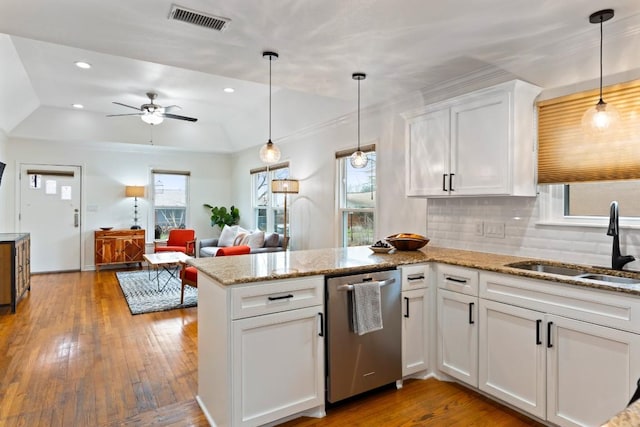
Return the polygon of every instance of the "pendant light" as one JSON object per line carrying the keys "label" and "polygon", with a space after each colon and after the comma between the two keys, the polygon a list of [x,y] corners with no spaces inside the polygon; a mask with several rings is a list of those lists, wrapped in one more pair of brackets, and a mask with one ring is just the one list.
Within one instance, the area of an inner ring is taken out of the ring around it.
{"label": "pendant light", "polygon": [[352,76],[353,79],[358,81],[358,114],[357,118],[358,132],[358,142],[357,151],[352,154],[350,158],[350,162],[353,168],[363,168],[368,164],[368,159],[367,154],[360,150],[360,81],[366,78],[366,73],[353,73]]}
{"label": "pendant light", "polygon": [[614,106],[604,102],[602,96],[602,91],[603,61],[602,57],[603,45],[603,35],[602,24],[614,17],[614,9],[605,9],[591,14],[588,21],[593,24],[600,24],[600,30],[600,95],[598,103],[585,112],[582,119],[582,126],[585,133],[589,135],[598,135],[610,130],[614,130],[620,120],[620,114]]}
{"label": "pendant light", "polygon": [[271,137],[271,65],[272,61],[277,60],[279,56],[276,52],[264,51],[263,54],[263,58],[269,59],[269,137],[268,141],[260,150],[259,154],[261,161],[265,163],[270,164],[277,162],[280,158],[281,154],[279,148],[272,142]]}

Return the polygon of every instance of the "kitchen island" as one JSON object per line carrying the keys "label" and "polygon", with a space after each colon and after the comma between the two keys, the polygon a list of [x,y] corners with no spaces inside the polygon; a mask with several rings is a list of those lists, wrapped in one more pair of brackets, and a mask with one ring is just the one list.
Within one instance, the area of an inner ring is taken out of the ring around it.
{"label": "kitchen island", "polygon": [[[569,331],[568,339],[580,332],[579,343],[591,341],[605,352],[587,364],[590,370],[581,377],[591,377],[593,363],[603,363],[616,374],[615,388],[609,384],[608,394],[615,394],[615,409],[593,410],[602,422],[623,408],[618,402],[628,395],[637,378],[626,381],[620,373],[637,376],[638,370],[627,361],[638,357],[639,330],[640,286],[624,285],[511,267],[513,263],[537,262],[526,258],[442,248],[430,246],[419,251],[374,254],[366,247],[298,251],[189,260],[199,270],[198,341],[199,348],[198,401],[211,424],[219,426],[250,426],[283,421],[303,414],[318,417],[324,416],[324,279],[328,276],[351,274],[422,264],[432,266],[428,277],[433,283],[430,298],[447,294],[441,282],[449,277],[446,272],[460,268],[473,273],[475,290],[460,289],[462,293],[470,292],[469,314],[474,334],[478,336],[478,325],[490,324],[478,311],[480,306],[491,317],[493,310],[518,306],[533,310],[532,319],[516,323],[530,328],[526,335],[542,329],[539,322],[548,322],[540,339]],[[564,371],[534,384],[504,384],[541,391],[545,382],[549,384],[546,394],[559,393],[570,398],[576,390],[554,387],[574,378],[583,365],[568,363]],[[504,363],[485,358],[502,354],[480,346],[485,356],[474,356],[476,389],[478,385],[477,366],[480,362],[480,387],[483,391],[483,364]],[[531,398],[521,408],[544,421],[544,390],[534,407],[528,407]],[[558,342],[549,352],[546,345],[532,345],[533,358],[554,356],[563,343]],[[608,343],[614,343],[630,350],[611,363]],[[564,414],[565,409],[548,406],[547,421],[565,426],[563,419],[548,417]],[[435,314],[428,318],[432,348],[447,342],[440,339],[435,343]],[[582,402],[598,400],[600,383],[593,393],[582,386]],[[520,402],[508,394],[497,394],[487,392],[519,408]],[[432,361],[428,371],[440,378],[448,378],[441,374],[441,360],[436,364]],[[581,321],[575,331],[573,323],[565,325],[557,315]],[[495,332],[482,330],[479,335],[480,343],[485,342]],[[591,329],[579,330],[591,322],[601,336],[591,335]],[[520,342],[518,336],[501,341],[501,345]],[[523,363],[528,356],[523,352],[518,369],[528,369]],[[606,272],[616,275],[638,277],[637,273]],[[496,379],[484,378],[488,385]],[[616,329],[629,331],[621,334]]]}

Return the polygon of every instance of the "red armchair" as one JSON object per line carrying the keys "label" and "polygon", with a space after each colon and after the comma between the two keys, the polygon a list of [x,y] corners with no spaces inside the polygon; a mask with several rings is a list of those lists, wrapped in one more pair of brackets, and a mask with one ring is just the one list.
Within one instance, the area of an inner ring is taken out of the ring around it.
{"label": "red armchair", "polygon": [[243,245],[238,246],[232,246],[219,248],[216,253],[216,257],[225,256],[236,255],[249,254],[251,249],[249,246]]}
{"label": "red armchair", "polygon": [[180,304],[182,305],[184,301],[184,290],[185,286],[197,287],[197,269],[192,266],[188,266],[184,263],[181,263],[181,269],[180,273],[181,283],[181,295]]}
{"label": "red armchair", "polygon": [[196,244],[195,230],[191,229],[173,229],[169,231],[168,239],[165,246],[157,243],[159,242],[154,242],[154,253],[163,252],[182,252],[191,256],[195,256],[195,242]]}

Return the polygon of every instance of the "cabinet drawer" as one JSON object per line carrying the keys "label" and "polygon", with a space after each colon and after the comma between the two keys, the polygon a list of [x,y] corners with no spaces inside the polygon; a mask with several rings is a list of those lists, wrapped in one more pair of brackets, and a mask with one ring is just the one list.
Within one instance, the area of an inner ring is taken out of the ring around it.
{"label": "cabinet drawer", "polygon": [[483,272],[480,275],[480,297],[561,316],[633,332],[640,333],[640,298],[630,295],[591,289],[579,286],[532,279],[526,279],[503,274]]}
{"label": "cabinet drawer", "polygon": [[474,296],[478,296],[478,271],[473,269],[443,264],[437,264],[437,285],[439,288]]}
{"label": "cabinet drawer", "polygon": [[237,319],[290,310],[318,305],[322,305],[324,300],[324,276],[312,276],[312,277],[289,279],[235,287],[231,291],[231,310],[232,319]]}
{"label": "cabinet drawer", "polygon": [[428,281],[428,266],[424,264],[417,265],[403,266],[400,268],[401,272],[402,282],[402,290],[405,291],[413,289],[418,289],[427,287]]}

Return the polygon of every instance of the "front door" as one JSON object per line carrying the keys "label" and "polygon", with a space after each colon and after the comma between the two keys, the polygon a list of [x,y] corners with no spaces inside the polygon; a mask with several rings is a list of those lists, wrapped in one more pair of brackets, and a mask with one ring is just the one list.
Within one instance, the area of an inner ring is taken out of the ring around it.
{"label": "front door", "polygon": [[81,267],[81,245],[80,208],[81,166],[44,165],[40,164],[20,164],[20,198],[19,231],[31,233],[31,269],[32,273],[67,271],[78,271]]}

